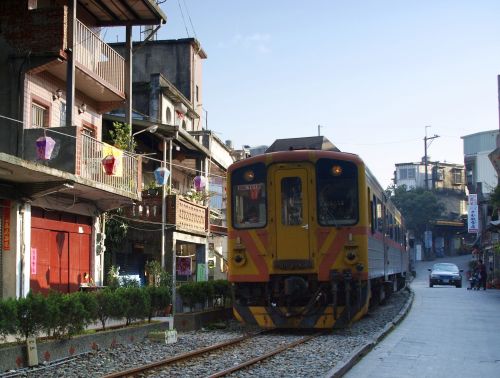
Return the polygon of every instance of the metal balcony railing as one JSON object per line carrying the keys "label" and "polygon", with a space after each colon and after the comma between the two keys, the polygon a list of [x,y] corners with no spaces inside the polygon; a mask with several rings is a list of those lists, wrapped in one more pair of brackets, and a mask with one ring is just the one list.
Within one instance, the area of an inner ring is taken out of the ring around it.
{"label": "metal balcony railing", "polygon": [[124,92],[124,88],[125,60],[119,54],[103,41],[90,29],[77,19],[76,25],[75,46],[75,61],[113,86],[120,92]]}
{"label": "metal balcony railing", "polygon": [[[128,152],[121,150],[99,141],[87,135],[81,135],[81,151],[78,155],[77,166],[81,177],[95,181],[123,191],[135,194],[138,194],[139,176],[138,168],[139,166],[138,158]],[[104,157],[111,155],[115,157],[117,164],[115,174],[109,175],[105,172],[102,161]]]}

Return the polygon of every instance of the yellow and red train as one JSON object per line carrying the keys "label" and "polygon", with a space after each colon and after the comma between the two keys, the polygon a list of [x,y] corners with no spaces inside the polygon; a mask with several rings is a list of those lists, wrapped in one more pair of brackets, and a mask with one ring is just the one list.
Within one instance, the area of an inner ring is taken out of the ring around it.
{"label": "yellow and red train", "polygon": [[[323,328],[344,327],[361,318],[368,310],[370,302],[380,302],[391,292],[404,287],[408,264],[405,233],[400,213],[387,198],[383,190],[358,155],[340,152],[336,149],[302,149],[316,137],[287,139],[275,144],[275,151],[238,161],[228,168],[228,220],[229,237],[228,250],[229,270],[228,278],[232,285],[234,300],[233,309],[235,317],[245,323],[258,325],[264,328]],[[328,142],[319,145],[334,146]]]}

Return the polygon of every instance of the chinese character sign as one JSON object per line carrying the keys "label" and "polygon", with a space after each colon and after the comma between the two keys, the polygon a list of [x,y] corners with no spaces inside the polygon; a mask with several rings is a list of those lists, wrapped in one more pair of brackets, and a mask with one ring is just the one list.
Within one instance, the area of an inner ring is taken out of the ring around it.
{"label": "chinese character sign", "polygon": [[476,205],[476,206],[478,205],[477,198],[477,194],[469,194],[468,199],[468,205]]}
{"label": "chinese character sign", "polygon": [[476,233],[476,235],[479,231],[479,213],[477,205],[469,205],[468,208],[467,224],[469,232],[472,233]]}

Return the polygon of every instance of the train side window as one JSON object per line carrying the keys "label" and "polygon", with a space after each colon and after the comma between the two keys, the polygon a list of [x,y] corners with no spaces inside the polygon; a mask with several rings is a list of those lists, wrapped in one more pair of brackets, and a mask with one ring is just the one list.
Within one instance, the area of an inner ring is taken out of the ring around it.
{"label": "train side window", "polygon": [[301,225],[303,217],[302,182],[300,177],[286,177],[281,180],[282,222],[283,225]]}
{"label": "train side window", "polygon": [[380,232],[384,231],[383,230],[383,223],[384,225],[383,218],[382,205],[381,201],[377,198],[376,205],[377,227],[377,230]]}
{"label": "train side window", "polygon": [[370,190],[368,187],[367,195],[367,199],[369,206],[369,212],[368,216],[370,229],[372,234],[374,233],[374,205],[373,200],[375,199],[374,196],[372,201]]}

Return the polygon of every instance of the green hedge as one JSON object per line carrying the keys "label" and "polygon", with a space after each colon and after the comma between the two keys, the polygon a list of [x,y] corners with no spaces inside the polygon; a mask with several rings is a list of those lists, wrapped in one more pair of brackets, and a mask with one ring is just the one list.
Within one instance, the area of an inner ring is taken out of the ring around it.
{"label": "green hedge", "polygon": [[215,306],[224,307],[228,298],[230,297],[230,283],[226,280],[211,280],[213,281],[191,282],[181,285],[178,290],[180,296],[181,296],[183,303],[190,307],[192,311],[196,304],[201,304],[203,309],[207,303],[211,303]]}
{"label": "green hedge", "polygon": [[56,338],[69,338],[84,331],[85,327],[92,323],[100,321],[104,330],[107,319],[126,319],[127,325],[138,319],[149,319],[160,311],[164,311],[166,307],[170,302],[171,295],[168,289],[163,287],[148,287],[139,288],[135,287],[124,287],[114,290],[109,288],[91,292],[80,292],[65,294],[50,291],[47,295],[29,293],[26,298],[0,300],[0,337],[12,335],[22,338],[43,334]]}

